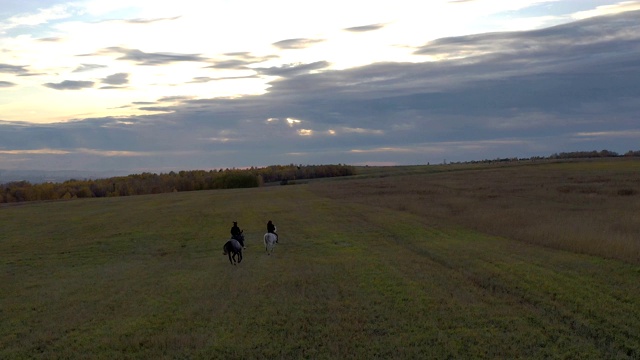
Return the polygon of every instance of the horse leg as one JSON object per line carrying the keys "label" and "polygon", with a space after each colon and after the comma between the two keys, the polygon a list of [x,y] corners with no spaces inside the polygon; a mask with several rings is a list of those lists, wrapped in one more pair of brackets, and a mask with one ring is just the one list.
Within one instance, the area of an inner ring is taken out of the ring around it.
{"label": "horse leg", "polygon": [[[232,252],[229,252],[228,255],[228,259],[229,257],[230,264],[234,265],[234,261],[232,261]],[[233,260],[235,260],[234,258]]]}
{"label": "horse leg", "polygon": [[241,249],[238,253],[238,263],[240,263],[241,262],[243,257],[242,252],[242,251]]}

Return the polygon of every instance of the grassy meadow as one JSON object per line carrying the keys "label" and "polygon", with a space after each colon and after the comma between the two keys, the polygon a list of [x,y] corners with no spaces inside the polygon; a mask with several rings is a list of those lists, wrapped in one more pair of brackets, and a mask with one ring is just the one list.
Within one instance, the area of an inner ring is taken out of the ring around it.
{"label": "grassy meadow", "polygon": [[[432,167],[369,169],[352,179],[329,179],[299,185],[19,204],[0,207],[0,359],[427,359],[524,358],[535,359],[640,359],[640,260],[638,256],[640,169],[638,161],[604,161],[516,166]],[[234,220],[244,229],[247,247],[242,264],[231,266],[221,250]],[[265,255],[262,239],[268,219],[277,224],[281,239],[272,256]]]}

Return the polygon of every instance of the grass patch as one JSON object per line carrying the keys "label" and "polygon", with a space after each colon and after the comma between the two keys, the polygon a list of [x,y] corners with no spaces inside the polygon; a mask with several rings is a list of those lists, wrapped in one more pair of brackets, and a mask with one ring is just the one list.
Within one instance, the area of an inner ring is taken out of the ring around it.
{"label": "grass patch", "polygon": [[[637,280],[640,270],[637,264],[550,248],[485,233],[418,212],[415,203],[404,201],[402,209],[387,199],[387,192],[403,197],[391,176],[375,180],[383,183],[353,183],[354,198],[341,193],[350,181],[321,182],[304,185],[29,204],[0,208],[0,223],[4,230],[0,243],[0,358],[15,359],[110,358],[139,359],[279,358],[284,359],[387,358],[531,358],[632,359],[640,357],[640,290]],[[247,249],[242,264],[231,267],[221,249],[234,219],[245,231]],[[280,240],[273,255],[267,257],[261,242],[269,218],[278,225]],[[413,196],[432,196],[443,190],[455,195],[463,187],[453,181],[440,191],[429,186],[404,188]],[[447,206],[465,215],[464,198],[454,196]],[[379,203],[372,207],[361,191],[373,191]],[[332,186],[339,199],[329,198],[325,186]],[[405,185],[409,181],[401,177],[396,180]],[[501,195],[488,188],[485,194]]]}
{"label": "grass patch", "polygon": [[415,214],[430,219],[432,224],[452,224],[471,228],[485,233],[579,253],[585,253],[640,264],[640,243],[636,235],[640,233],[640,202],[631,200],[640,187],[638,176],[640,162],[636,159],[609,160],[487,167],[483,169],[471,168],[447,172],[415,174],[395,177],[372,178],[328,184],[316,183],[313,191],[331,198],[362,203],[374,207],[382,207]]}

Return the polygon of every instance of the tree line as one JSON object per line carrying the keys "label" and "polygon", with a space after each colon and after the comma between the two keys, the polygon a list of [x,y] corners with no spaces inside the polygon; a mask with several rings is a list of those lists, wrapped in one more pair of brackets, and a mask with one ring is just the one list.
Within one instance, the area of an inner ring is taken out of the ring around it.
{"label": "tree line", "polygon": [[298,180],[355,175],[355,167],[341,164],[335,165],[291,165],[275,165],[262,168],[205,170],[182,171],[156,174],[147,172],[123,176],[92,180],[79,180],[73,179],[58,183],[52,183],[32,184],[27,181],[15,181],[0,185],[0,203],[13,203],[18,202],[85,198],[126,196],[188,191],[258,187],[270,183],[278,183],[282,185],[294,183]]}
{"label": "tree line", "polygon": [[565,159],[588,158],[594,158],[617,157],[621,156],[626,157],[636,157],[640,156],[640,151],[633,151],[631,150],[622,155],[618,154],[617,152],[606,150],[596,151],[595,150],[591,151],[565,152],[551,154],[552,155],[548,158],[553,159]]}
{"label": "tree line", "polygon": [[527,158],[521,158],[515,157],[467,161],[463,162],[450,162],[450,164],[455,164],[466,163],[470,164],[485,163],[508,162],[519,161],[542,160],[582,159],[593,158],[604,158],[627,157],[640,157],[640,150],[636,151],[630,150],[623,154],[620,154],[614,151],[604,150],[598,151],[594,150],[592,151],[580,151],[568,152],[554,153],[548,156],[535,156]]}

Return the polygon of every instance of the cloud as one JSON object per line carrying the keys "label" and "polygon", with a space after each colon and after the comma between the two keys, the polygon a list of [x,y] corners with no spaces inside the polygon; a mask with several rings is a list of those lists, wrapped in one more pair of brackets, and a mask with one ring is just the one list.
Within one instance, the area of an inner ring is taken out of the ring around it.
{"label": "cloud", "polygon": [[62,38],[58,37],[47,37],[45,38],[41,38],[37,39],[37,41],[42,42],[52,42],[54,43],[63,41],[62,40]]}
{"label": "cloud", "polygon": [[23,155],[27,154],[31,155],[35,154],[40,155],[65,155],[70,152],[66,150],[54,149],[42,148],[44,149],[24,149],[8,150],[4,150],[0,149],[0,154],[19,155]]}
{"label": "cloud", "polygon": [[302,49],[307,48],[313,45],[325,41],[321,39],[314,39],[296,38],[294,39],[289,39],[276,42],[271,45],[281,49]]}
{"label": "cloud", "polygon": [[343,30],[350,32],[366,32],[378,30],[384,28],[385,24],[373,24],[369,25],[361,26],[347,28]]}
{"label": "cloud", "polygon": [[238,76],[218,77],[214,78],[210,77],[195,77],[189,82],[187,83],[205,83],[213,81],[228,80],[249,79],[259,78],[258,77],[257,75],[248,75],[246,76]]}
{"label": "cloud", "polygon": [[576,22],[533,31],[493,33],[472,35],[439,39],[428,43],[414,51],[419,55],[428,55],[438,59],[451,59],[480,56],[484,55],[511,54],[527,59],[536,54],[540,54],[546,51],[570,51],[578,52],[588,58],[590,53],[597,52],[599,44],[611,44],[612,38],[622,45],[627,41],[637,41],[640,35],[631,29],[640,30],[640,23],[636,20],[640,13],[636,11],[622,14],[618,16],[609,18],[592,18]]}
{"label": "cloud", "polygon": [[216,61],[215,60],[214,64],[204,68],[227,69],[248,69],[248,65],[254,64],[254,61],[241,60],[237,59],[228,59],[230,60]]}
{"label": "cloud", "polygon": [[166,96],[159,99],[158,98],[158,102],[179,102],[192,99],[194,97],[190,96]]}
{"label": "cloud", "polygon": [[29,71],[25,68],[28,66],[23,66],[4,64],[0,63],[0,73],[16,74],[16,75],[29,73],[27,72]]}
{"label": "cloud", "polygon": [[70,153],[73,152],[78,154],[82,154],[95,155],[101,157],[144,157],[158,154],[151,152],[137,151],[115,150],[96,149],[84,148],[80,148],[78,149],[74,149],[68,152]]}
{"label": "cloud", "polygon": [[586,132],[578,132],[573,135],[577,137],[590,138],[597,138],[601,137],[612,138],[640,138],[640,129],[629,129],[622,131],[608,131]]}
{"label": "cloud", "polygon": [[16,84],[11,82],[5,81],[0,81],[0,88],[6,88],[15,86]]}
{"label": "cloud", "polygon": [[187,54],[165,53],[146,53],[137,49],[131,49],[119,47],[109,47],[96,54],[82,55],[83,56],[115,54],[120,54],[123,56],[118,57],[117,60],[123,60],[132,61],[140,65],[151,66],[164,65],[179,62],[206,62],[209,60],[197,54]]}
{"label": "cloud", "polygon": [[77,67],[72,72],[76,73],[79,72],[84,72],[93,70],[102,69],[107,67],[106,65],[94,64],[82,64]]}
{"label": "cloud", "polygon": [[148,156],[154,154],[149,152],[130,151],[110,150],[102,150],[86,148],[68,149],[63,150],[46,148],[41,148],[39,149],[28,149],[6,150],[0,150],[0,154],[17,155],[58,155],[81,154],[95,155],[101,157],[133,157]]}
{"label": "cloud", "polygon": [[0,26],[0,33],[21,26],[34,26],[47,23],[51,21],[67,18],[73,15],[75,9],[75,5],[59,4],[45,8],[39,8],[36,12],[18,15],[6,19]]}
{"label": "cloud", "polygon": [[150,106],[146,107],[140,107],[139,109],[141,110],[153,112],[165,112],[169,113],[173,112],[172,108],[167,106],[168,107],[156,106]]}
{"label": "cloud", "polygon": [[341,129],[343,132],[348,133],[365,134],[384,135],[384,132],[380,130],[369,129],[357,128],[352,128],[346,127]]}
{"label": "cloud", "polygon": [[112,74],[101,80],[102,83],[112,85],[121,85],[128,84],[129,82],[128,78],[129,74],[127,73],[115,73],[117,74]]}
{"label": "cloud", "polygon": [[58,90],[78,90],[86,88],[90,88],[94,86],[94,82],[90,81],[80,81],[66,80],[59,83],[47,83],[42,85],[50,88]]}
{"label": "cloud", "polygon": [[579,19],[579,20],[597,16],[606,15],[616,14],[629,11],[640,10],[640,1],[623,1],[616,4],[599,6],[592,10],[582,11],[576,13],[571,16],[575,19]]}
{"label": "cloud", "polygon": [[290,76],[300,74],[304,74],[312,72],[316,70],[324,69],[329,67],[330,63],[323,61],[313,62],[315,63],[303,64],[287,64],[280,67],[262,68],[253,68],[258,72],[263,75],[274,76]]}
{"label": "cloud", "polygon": [[206,66],[205,69],[232,70],[252,70],[251,65],[262,63],[279,57],[275,55],[261,56],[254,56],[249,53],[245,52],[238,52],[236,53],[231,53],[223,54],[229,58],[221,60],[211,60],[208,62],[212,62],[212,65]]}
{"label": "cloud", "polygon": [[137,19],[132,19],[124,20],[122,21],[128,23],[133,24],[148,24],[157,22],[170,21],[176,20],[182,17],[180,16],[174,16],[176,17],[161,18],[157,18],[145,19],[141,18]]}
{"label": "cloud", "polygon": [[[132,101],[131,106],[159,113],[142,116],[91,118],[78,121],[45,125],[20,125],[0,122],[0,143],[5,151],[48,149],[73,150],[61,164],[34,153],[32,166],[61,167],[67,164],[102,169],[177,169],[256,166],[284,163],[363,163],[412,164],[505,157],[547,155],[557,152],[595,148],[622,152],[637,148],[640,139],[637,120],[640,106],[640,11],[586,20],[542,30],[485,34],[440,39],[415,49],[430,56],[442,56],[442,60],[417,63],[385,62],[341,70],[331,69],[326,61],[314,61],[277,67],[254,68],[259,76],[276,76],[264,94],[222,98],[193,98],[180,94],[151,101]],[[98,155],[110,152],[132,155],[107,157]],[[239,59],[250,54],[232,53]]]}

